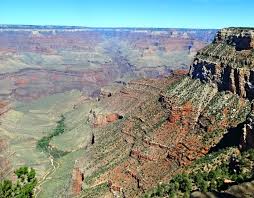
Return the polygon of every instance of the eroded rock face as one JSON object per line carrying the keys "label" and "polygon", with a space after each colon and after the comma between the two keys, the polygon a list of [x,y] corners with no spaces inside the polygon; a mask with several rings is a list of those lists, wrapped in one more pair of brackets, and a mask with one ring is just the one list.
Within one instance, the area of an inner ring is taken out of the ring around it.
{"label": "eroded rock face", "polygon": [[123,116],[122,116],[117,113],[100,114],[96,113],[95,111],[91,110],[90,113],[89,120],[91,124],[95,127],[101,127],[106,125],[110,123],[112,123],[118,120],[123,118]]}
{"label": "eroded rock face", "polygon": [[237,51],[254,49],[253,48],[254,46],[254,39],[253,41],[254,35],[254,29],[247,29],[231,28],[227,28],[225,29],[221,29],[223,30],[219,31],[215,39],[215,43],[216,42],[226,41],[227,44],[234,46]]}
{"label": "eroded rock face", "polygon": [[82,184],[84,179],[83,174],[80,170],[79,168],[74,168],[72,174],[72,193],[75,197],[76,196],[82,191]]}
{"label": "eroded rock face", "polygon": [[241,144],[241,148],[245,149],[254,148],[254,115],[253,113],[249,115],[246,121],[242,130],[243,134],[242,132]]}
{"label": "eroded rock face", "polygon": [[[130,82],[120,93],[104,98],[100,101],[104,103],[113,110],[117,104],[117,108],[125,112],[125,119],[101,127],[97,127],[94,133],[96,141],[86,150],[84,155],[79,161],[79,165],[84,173],[84,191],[95,190],[99,193],[97,197],[104,197],[106,192],[110,192],[121,197],[140,197],[142,193],[155,186],[160,182],[166,182],[175,174],[179,173],[180,170],[206,154],[222,139],[228,128],[235,127],[240,123],[244,122],[248,113],[250,112],[250,102],[232,93],[218,92],[216,87],[212,86],[208,83],[202,83],[198,80],[194,80],[187,77],[183,78],[176,75],[174,77],[152,80],[140,80]],[[105,184],[105,189],[101,189],[101,184]]]}
{"label": "eroded rock face", "polygon": [[[229,91],[242,97],[250,100],[250,101],[254,99],[254,29],[246,29],[226,28],[228,29],[223,29],[217,33],[213,43],[201,50],[197,55],[190,69],[190,77],[199,79],[204,82],[208,82],[216,85],[219,91]],[[254,148],[254,116],[253,109],[244,124],[242,131],[241,143],[240,147],[244,149]]]}
{"label": "eroded rock face", "polygon": [[242,97],[252,100],[254,97],[254,53],[253,49],[254,37],[254,29],[240,29],[228,28],[222,30],[218,32],[212,44],[204,48],[200,51],[197,54],[193,64],[190,69],[190,75],[194,78],[198,78],[205,82],[212,82],[218,86],[219,90],[223,91],[230,91]]}

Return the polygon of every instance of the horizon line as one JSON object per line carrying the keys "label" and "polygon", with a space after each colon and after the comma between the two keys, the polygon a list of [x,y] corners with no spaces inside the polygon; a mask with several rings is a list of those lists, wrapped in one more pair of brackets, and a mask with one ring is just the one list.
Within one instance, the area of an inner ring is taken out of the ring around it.
{"label": "horizon line", "polygon": [[[222,28],[212,28],[187,27],[147,27],[129,26],[111,26],[113,27],[107,26],[92,26],[74,25],[65,25],[45,24],[41,25],[43,24],[36,25],[38,24],[11,24],[7,23],[5,24],[0,24],[0,28],[1,27],[7,26],[5,27],[12,26],[23,26],[23,27],[28,29],[28,28],[33,26],[49,28],[49,29],[55,27],[64,27],[69,28],[86,29],[190,29],[207,30],[215,30],[224,29]],[[248,28],[247,26],[246,28]]]}

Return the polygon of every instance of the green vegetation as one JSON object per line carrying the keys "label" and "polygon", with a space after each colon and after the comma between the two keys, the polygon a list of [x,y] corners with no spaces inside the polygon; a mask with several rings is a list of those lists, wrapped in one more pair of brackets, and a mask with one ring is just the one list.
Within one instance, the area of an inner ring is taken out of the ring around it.
{"label": "green vegetation", "polygon": [[[215,191],[219,192],[228,188],[232,185],[239,184],[254,179],[253,166],[254,168],[254,149],[247,150],[249,151],[244,152],[238,156],[231,156],[229,159],[214,167],[210,170],[204,171],[204,169],[200,169],[197,171],[191,170],[192,172],[188,174],[179,174],[175,176],[170,180],[168,184],[161,184],[151,191],[146,194],[145,197],[163,197],[168,195],[170,197],[189,197],[191,192],[194,191],[208,192]],[[203,165],[202,167],[206,166],[207,164],[211,163],[211,159],[223,153],[223,151],[218,151],[220,152],[216,152],[209,157],[205,157],[199,161]]]}
{"label": "green vegetation", "polygon": [[13,181],[7,180],[0,181],[0,197],[3,198],[8,198],[12,197],[19,198],[28,198],[33,197],[33,190],[35,187],[37,183],[37,179],[35,177],[36,174],[34,169],[32,168],[29,169],[28,167],[21,167],[15,171],[16,177],[17,175],[17,179],[16,183],[11,182]]}
{"label": "green vegetation", "polygon": [[100,184],[94,187],[87,189],[84,190],[80,196],[80,197],[85,198],[90,198],[99,197],[99,196],[108,192],[109,192],[109,189],[108,182],[106,182],[101,184]]}
{"label": "green vegetation", "polygon": [[203,137],[203,142],[207,144],[211,141],[215,139],[213,138],[219,137],[224,135],[225,131],[225,129],[215,129],[215,130],[210,132],[206,132]]}
{"label": "green vegetation", "polygon": [[202,83],[200,80],[194,80],[190,78],[186,77],[182,78],[171,84],[170,85],[167,89],[167,91],[166,95],[169,97],[174,99],[177,98],[176,102],[180,105],[182,105],[186,103],[186,102],[190,102],[194,106],[198,106],[202,109],[206,107],[210,100],[215,94],[216,93],[216,89],[214,88],[209,84]]}
{"label": "green vegetation", "polygon": [[65,131],[65,125],[64,120],[65,122],[65,118],[62,114],[61,116],[61,119],[57,122],[57,126],[56,127],[53,131],[53,132],[49,134],[49,135],[42,138],[37,142],[37,148],[43,151],[48,153],[55,158],[58,158],[67,154],[69,152],[62,151],[52,147],[49,144],[52,138],[59,135],[63,134]]}

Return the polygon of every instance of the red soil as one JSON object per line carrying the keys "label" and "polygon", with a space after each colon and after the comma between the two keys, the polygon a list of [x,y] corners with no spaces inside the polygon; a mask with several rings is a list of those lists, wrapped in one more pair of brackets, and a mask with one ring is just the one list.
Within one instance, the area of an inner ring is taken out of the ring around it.
{"label": "red soil", "polygon": [[72,192],[74,196],[76,196],[82,191],[83,175],[80,170],[79,168],[74,168],[72,174]]}

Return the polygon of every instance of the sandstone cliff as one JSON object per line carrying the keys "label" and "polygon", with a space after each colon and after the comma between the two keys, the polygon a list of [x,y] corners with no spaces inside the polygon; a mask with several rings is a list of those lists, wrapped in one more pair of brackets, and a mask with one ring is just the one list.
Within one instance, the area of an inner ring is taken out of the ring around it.
{"label": "sandstone cliff", "polygon": [[228,90],[242,97],[252,99],[254,98],[254,33],[254,29],[226,28],[218,32],[213,42],[213,43],[199,51],[196,56],[193,64],[190,69],[190,75],[194,78],[198,78],[203,81],[215,83],[218,86],[219,90]]}
{"label": "sandstone cliff", "polygon": [[[212,44],[199,51],[196,56],[193,64],[190,69],[190,74],[192,78],[197,78],[204,82],[214,83],[218,87],[219,91],[229,91],[240,96],[241,97],[249,99],[250,101],[254,99],[254,28],[226,28],[218,32]],[[253,113],[249,115],[249,116],[243,126],[242,133],[241,147],[245,149],[248,148],[254,148],[253,118]]]}

